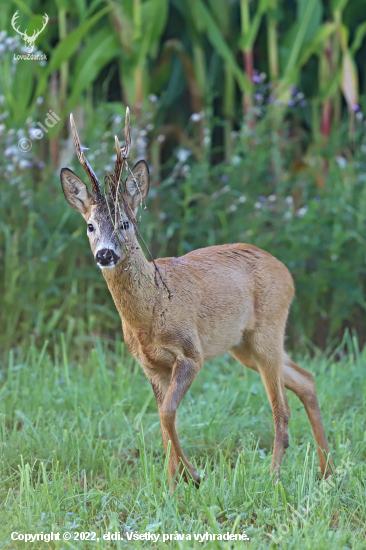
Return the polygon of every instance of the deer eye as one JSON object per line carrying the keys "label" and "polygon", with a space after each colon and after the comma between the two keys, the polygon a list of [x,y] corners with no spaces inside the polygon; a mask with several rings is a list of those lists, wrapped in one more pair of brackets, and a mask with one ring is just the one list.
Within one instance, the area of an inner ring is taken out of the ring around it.
{"label": "deer eye", "polygon": [[126,230],[129,228],[129,222],[127,221],[123,222],[121,224],[121,229]]}
{"label": "deer eye", "polygon": [[92,224],[88,224],[88,231],[90,232],[94,231],[94,226]]}

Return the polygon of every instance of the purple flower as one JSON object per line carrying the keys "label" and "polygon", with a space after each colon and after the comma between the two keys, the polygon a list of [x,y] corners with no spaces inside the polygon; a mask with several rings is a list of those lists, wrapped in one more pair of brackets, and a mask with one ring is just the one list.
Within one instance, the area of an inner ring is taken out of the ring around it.
{"label": "purple flower", "polygon": [[41,162],[38,163],[38,167],[39,169],[43,169],[45,167],[45,163],[41,161]]}
{"label": "purple flower", "polygon": [[268,103],[273,103],[275,101],[275,97],[274,95],[270,95],[268,98]]}
{"label": "purple flower", "polygon": [[255,73],[252,77],[252,81],[255,83],[261,83],[261,79],[260,75],[256,74]]}
{"label": "purple flower", "polygon": [[263,95],[259,93],[255,93],[257,94],[254,94],[254,99],[258,101],[262,101],[263,99]]}
{"label": "purple flower", "polygon": [[291,100],[288,101],[288,106],[293,107],[295,106],[295,101],[291,99]]}
{"label": "purple flower", "polygon": [[359,112],[360,110],[360,106],[358,104],[354,104],[353,106],[352,104],[352,110],[355,112]]}
{"label": "purple flower", "polygon": [[228,175],[224,174],[223,174],[220,179],[221,179],[222,182],[227,182],[229,179]]}
{"label": "purple flower", "polygon": [[291,93],[294,97],[298,92],[297,88],[294,86],[292,86],[290,87]]}
{"label": "purple flower", "polygon": [[263,203],[264,202],[266,201],[266,197],[262,195],[262,196],[259,197],[259,201]]}

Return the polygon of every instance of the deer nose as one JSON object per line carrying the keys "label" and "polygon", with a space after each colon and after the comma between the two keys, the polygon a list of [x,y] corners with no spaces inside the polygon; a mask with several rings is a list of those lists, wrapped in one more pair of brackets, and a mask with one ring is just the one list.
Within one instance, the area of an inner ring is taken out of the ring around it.
{"label": "deer nose", "polygon": [[97,263],[103,266],[107,266],[108,265],[114,260],[114,256],[112,251],[108,249],[102,249],[97,252],[97,253],[95,258]]}

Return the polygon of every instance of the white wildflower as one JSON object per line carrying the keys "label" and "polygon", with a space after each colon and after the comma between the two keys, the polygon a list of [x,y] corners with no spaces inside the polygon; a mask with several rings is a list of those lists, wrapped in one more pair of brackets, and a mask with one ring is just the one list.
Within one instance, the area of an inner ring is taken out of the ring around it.
{"label": "white wildflower", "polygon": [[296,214],[299,217],[304,217],[308,210],[308,206],[304,206],[302,207],[298,210]]}
{"label": "white wildflower", "polygon": [[[18,148],[17,147],[13,145],[14,146],[10,146],[5,149],[4,154],[7,157],[13,156],[17,156],[19,152]],[[9,136],[9,131],[8,134]]]}
{"label": "white wildflower", "polygon": [[21,159],[19,162],[19,167],[21,170],[32,167],[32,163],[29,161],[25,159]]}
{"label": "white wildflower", "polygon": [[199,122],[201,119],[201,114],[199,113],[193,113],[190,118],[191,118],[192,122]]}
{"label": "white wildflower", "polygon": [[187,176],[190,174],[190,165],[186,164],[185,163],[182,167],[182,175],[186,177]]}
{"label": "white wildflower", "polygon": [[339,168],[344,169],[347,165],[348,163],[345,157],[341,156],[337,156],[336,159],[337,165],[338,163]]}
{"label": "white wildflower", "polygon": [[31,140],[40,139],[43,137],[43,131],[38,128],[36,128],[32,127],[31,129],[30,127],[28,133]]}
{"label": "white wildflower", "polygon": [[187,160],[191,153],[192,152],[186,149],[179,149],[177,152],[177,157],[179,161],[179,162],[183,163]]}
{"label": "white wildflower", "polygon": [[289,206],[293,206],[294,202],[293,197],[291,196],[287,196],[285,199],[285,203]]}

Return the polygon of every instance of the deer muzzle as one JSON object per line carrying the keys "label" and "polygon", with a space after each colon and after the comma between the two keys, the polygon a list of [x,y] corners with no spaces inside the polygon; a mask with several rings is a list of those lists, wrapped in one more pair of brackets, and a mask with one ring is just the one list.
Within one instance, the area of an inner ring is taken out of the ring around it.
{"label": "deer muzzle", "polygon": [[95,258],[97,265],[101,268],[113,268],[117,263],[119,259],[119,257],[113,250],[107,249],[101,249],[96,253]]}

